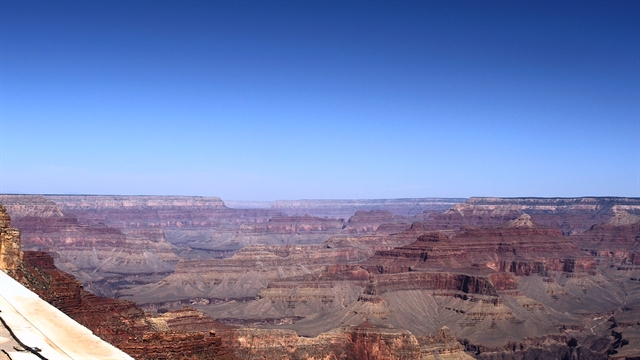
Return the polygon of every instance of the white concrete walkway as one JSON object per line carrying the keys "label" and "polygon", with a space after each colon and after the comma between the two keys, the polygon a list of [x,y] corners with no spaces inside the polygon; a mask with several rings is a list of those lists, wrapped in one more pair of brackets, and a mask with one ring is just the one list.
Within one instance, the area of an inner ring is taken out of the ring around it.
{"label": "white concrete walkway", "polygon": [[[18,339],[28,346],[40,348],[42,356],[50,360],[127,359],[133,358],[96,336],[89,330],[43,300],[0,270],[0,315],[12,330]],[[13,360],[28,360],[39,359],[33,353],[15,350],[21,348],[12,338],[4,326],[0,323],[0,350],[4,350]],[[4,360],[9,358],[4,352],[0,351],[0,359]]]}

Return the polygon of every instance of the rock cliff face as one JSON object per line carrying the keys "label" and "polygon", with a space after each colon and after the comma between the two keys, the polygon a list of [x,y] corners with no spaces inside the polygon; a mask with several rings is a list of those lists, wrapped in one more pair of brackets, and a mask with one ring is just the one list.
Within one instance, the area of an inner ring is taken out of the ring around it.
{"label": "rock cliff face", "polygon": [[0,270],[13,270],[17,268],[22,260],[23,254],[21,250],[20,231],[11,227],[10,218],[4,207],[0,204]]}
{"label": "rock cliff face", "polygon": [[573,237],[580,247],[588,251],[600,261],[619,266],[630,268],[640,268],[640,217],[622,210],[616,212],[615,216],[604,223],[594,225],[587,231],[577,236]]}
{"label": "rock cliff face", "polygon": [[407,272],[389,275],[377,275],[373,276],[365,291],[366,294],[373,295],[378,295],[392,291],[423,290],[442,290],[459,291],[468,294],[475,294],[493,296],[499,295],[488,277],[480,277],[461,274],[441,273]]}

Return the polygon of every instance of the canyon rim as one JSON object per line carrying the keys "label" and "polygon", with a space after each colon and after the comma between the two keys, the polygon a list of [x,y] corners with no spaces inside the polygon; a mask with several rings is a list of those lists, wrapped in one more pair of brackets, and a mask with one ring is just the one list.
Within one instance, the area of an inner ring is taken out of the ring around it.
{"label": "canyon rim", "polygon": [[640,355],[640,198],[602,197],[566,198],[508,198],[352,200],[307,200],[252,204],[232,201],[233,207],[218,198],[175,196],[2,195],[2,264],[9,274],[102,338],[137,359],[562,359],[637,359]]}

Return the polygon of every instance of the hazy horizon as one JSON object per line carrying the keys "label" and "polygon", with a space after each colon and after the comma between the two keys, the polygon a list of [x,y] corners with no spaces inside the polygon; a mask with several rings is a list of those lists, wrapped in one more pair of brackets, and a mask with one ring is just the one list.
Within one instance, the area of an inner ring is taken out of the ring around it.
{"label": "hazy horizon", "polygon": [[0,10],[0,193],[55,194],[171,195],[215,196],[232,201],[272,201],[280,199],[384,199],[411,198],[640,196],[640,1],[545,2],[443,1],[391,2],[111,2],[1,1]]}
{"label": "hazy horizon", "polygon": [[[232,207],[228,204],[253,204],[270,205],[277,202],[316,201],[320,202],[345,201],[374,201],[432,199],[433,200],[458,200],[463,202],[473,198],[477,198],[481,199],[488,198],[511,199],[567,199],[590,198],[617,198],[640,199],[640,197],[628,196],[589,196],[591,195],[568,197],[559,196],[551,197],[529,196],[519,196],[501,197],[477,195],[466,197],[429,197],[431,196],[419,197],[387,198],[281,198],[269,200],[241,200],[224,198],[214,195],[190,195],[168,194],[94,194],[88,193],[84,194],[80,193],[19,193],[10,192],[6,193],[0,193],[0,195],[33,196],[104,196],[125,197],[129,196],[134,197],[190,197],[213,198],[219,198],[226,205]],[[256,208],[261,206],[251,206]]]}

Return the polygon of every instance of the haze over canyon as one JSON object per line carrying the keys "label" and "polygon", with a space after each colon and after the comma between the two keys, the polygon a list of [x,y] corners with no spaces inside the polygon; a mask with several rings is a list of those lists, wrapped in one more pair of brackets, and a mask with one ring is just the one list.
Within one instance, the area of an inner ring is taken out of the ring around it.
{"label": "haze over canyon", "polygon": [[214,197],[170,196],[40,195],[2,195],[2,262],[10,275],[104,339],[137,359],[630,359],[640,358],[640,198],[604,197],[560,198],[425,198],[377,200],[309,200],[262,202],[226,202]]}

